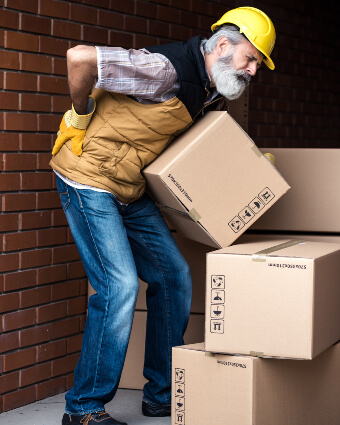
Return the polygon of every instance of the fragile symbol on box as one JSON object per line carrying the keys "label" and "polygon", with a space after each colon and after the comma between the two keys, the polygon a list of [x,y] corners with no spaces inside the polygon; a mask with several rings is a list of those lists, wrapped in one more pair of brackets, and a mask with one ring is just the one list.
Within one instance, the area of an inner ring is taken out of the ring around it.
{"label": "fragile symbol on box", "polygon": [[211,320],[211,330],[210,328],[211,333],[217,333],[221,334],[224,333],[224,321],[222,320]]}
{"label": "fragile symbol on box", "polygon": [[224,305],[211,305],[211,312],[210,317],[213,318],[217,318],[223,319],[224,317]]}
{"label": "fragile symbol on box", "polygon": [[245,223],[249,222],[254,216],[254,214],[252,210],[248,207],[247,207],[240,211],[239,215]]}
{"label": "fragile symbol on box", "polygon": [[212,275],[211,278],[211,287],[213,288],[220,289],[224,289],[225,287],[225,276],[223,275]]}

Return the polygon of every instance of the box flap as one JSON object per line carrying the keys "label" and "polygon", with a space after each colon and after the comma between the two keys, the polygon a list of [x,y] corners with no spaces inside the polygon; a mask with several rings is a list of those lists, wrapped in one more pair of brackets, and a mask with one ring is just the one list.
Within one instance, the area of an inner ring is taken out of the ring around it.
{"label": "box flap", "polygon": [[189,344],[180,346],[172,347],[175,349],[185,349],[199,351],[205,351],[204,346],[204,342],[200,342],[202,343]]}
{"label": "box flap", "polygon": [[275,256],[284,257],[291,257],[311,259],[316,259],[340,250],[340,244],[323,242],[306,241],[302,239],[269,239],[258,241],[254,241],[243,244],[235,244],[229,247],[221,249],[209,254],[209,255],[216,254],[227,254],[259,256],[266,256],[271,257]]}

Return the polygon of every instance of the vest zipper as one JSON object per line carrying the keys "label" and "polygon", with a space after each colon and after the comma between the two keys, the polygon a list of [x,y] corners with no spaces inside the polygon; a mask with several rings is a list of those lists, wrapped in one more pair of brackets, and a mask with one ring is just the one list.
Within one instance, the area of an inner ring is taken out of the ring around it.
{"label": "vest zipper", "polygon": [[203,116],[204,114],[204,112],[205,108],[209,106],[215,102],[221,100],[221,97],[217,97],[219,98],[213,100],[207,104],[205,105],[204,106],[195,116],[193,120],[194,122],[196,118],[201,112]]}

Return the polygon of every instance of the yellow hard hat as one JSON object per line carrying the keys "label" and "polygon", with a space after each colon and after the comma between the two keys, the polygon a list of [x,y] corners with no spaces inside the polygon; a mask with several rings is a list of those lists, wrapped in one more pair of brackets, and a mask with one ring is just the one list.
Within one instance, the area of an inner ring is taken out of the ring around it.
{"label": "yellow hard hat", "polygon": [[211,30],[213,31],[219,26],[230,23],[239,27],[240,33],[244,34],[249,41],[265,56],[263,60],[266,65],[272,70],[276,67],[270,57],[275,44],[276,34],[274,26],[271,20],[265,13],[258,9],[251,7],[238,7],[240,8],[233,9],[224,14],[216,23],[212,25]]}

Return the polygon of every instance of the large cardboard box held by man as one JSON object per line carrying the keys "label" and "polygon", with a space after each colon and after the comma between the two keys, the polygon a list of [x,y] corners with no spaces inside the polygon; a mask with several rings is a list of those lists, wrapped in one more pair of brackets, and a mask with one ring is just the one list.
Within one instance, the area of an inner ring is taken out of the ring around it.
{"label": "large cardboard box held by man", "polygon": [[340,244],[308,241],[268,239],[239,244],[207,254],[206,311],[205,349],[214,352],[303,359],[312,359],[340,339]]}
{"label": "large cardboard box held by man", "polygon": [[174,141],[164,152],[143,171],[149,192],[166,214],[166,218],[174,228],[184,235],[196,241],[215,247],[225,247],[231,244],[253,223],[275,203],[290,187],[277,170],[259,150],[250,138],[227,112],[214,111],[208,113],[192,127]]}
{"label": "large cardboard box held by man", "polygon": [[208,353],[204,351],[204,343],[177,347],[173,349],[172,404],[172,425],[316,425],[340,425],[340,344],[334,345],[311,361],[272,359],[263,359],[250,356],[237,356]]}
{"label": "large cardboard box held by man", "polygon": [[311,149],[277,148],[267,150],[275,155],[278,169],[283,175],[292,188],[273,208],[252,226],[253,229],[261,230],[280,231],[315,232],[340,233],[340,222],[339,218],[340,204],[340,149]]}

